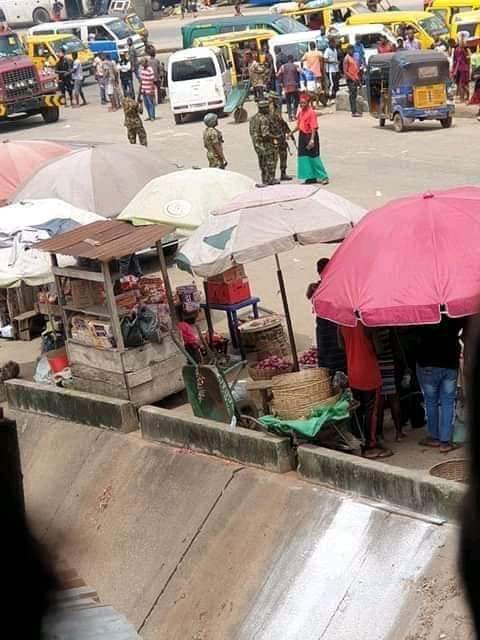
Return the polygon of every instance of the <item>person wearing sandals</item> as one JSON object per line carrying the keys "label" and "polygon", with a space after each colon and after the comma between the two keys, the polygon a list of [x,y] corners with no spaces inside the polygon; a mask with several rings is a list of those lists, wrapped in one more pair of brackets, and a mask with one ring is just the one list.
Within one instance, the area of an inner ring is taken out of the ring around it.
{"label": "person wearing sandals", "polygon": [[428,436],[419,443],[424,446],[439,448],[440,453],[448,453],[458,447],[452,442],[454,426],[457,382],[461,348],[459,337],[460,331],[463,327],[463,319],[453,319],[443,316],[440,324],[418,327],[416,355],[417,365],[417,375],[424,398],[427,417],[427,426]]}
{"label": "person wearing sandals", "polygon": [[379,398],[382,385],[382,378],[372,338],[362,324],[360,322],[354,327],[340,327],[340,338],[343,343],[346,357],[348,380],[353,397],[359,404],[357,411],[357,416],[362,427],[365,440],[362,450],[363,456],[370,459],[385,458],[394,455],[392,451],[381,446],[377,440],[377,419]]}

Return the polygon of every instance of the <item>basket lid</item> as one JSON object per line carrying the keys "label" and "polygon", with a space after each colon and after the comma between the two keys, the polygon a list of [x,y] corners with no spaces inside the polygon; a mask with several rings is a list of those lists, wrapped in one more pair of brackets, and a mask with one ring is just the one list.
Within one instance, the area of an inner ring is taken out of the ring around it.
{"label": "basket lid", "polygon": [[314,369],[306,369],[295,372],[283,374],[276,376],[275,387],[286,387],[305,383],[322,381],[329,378],[329,373],[328,369],[322,368],[316,368]]}
{"label": "basket lid", "polygon": [[243,333],[251,333],[273,328],[278,326],[282,326],[281,318],[277,316],[268,316],[259,318],[246,322],[239,326],[239,330]]}

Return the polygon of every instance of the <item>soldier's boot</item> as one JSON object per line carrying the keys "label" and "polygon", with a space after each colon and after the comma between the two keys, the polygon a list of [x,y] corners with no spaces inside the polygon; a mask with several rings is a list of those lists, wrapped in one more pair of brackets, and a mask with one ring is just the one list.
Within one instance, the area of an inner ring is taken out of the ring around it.
{"label": "soldier's boot", "polygon": [[291,181],[293,178],[286,173],[286,167],[282,167],[281,170],[280,180],[283,181]]}

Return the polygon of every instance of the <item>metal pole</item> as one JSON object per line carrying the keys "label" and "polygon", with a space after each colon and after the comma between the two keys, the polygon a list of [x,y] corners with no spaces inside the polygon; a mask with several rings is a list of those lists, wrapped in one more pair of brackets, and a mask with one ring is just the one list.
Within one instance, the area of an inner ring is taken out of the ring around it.
{"label": "metal pole", "polygon": [[278,254],[275,254],[275,260],[277,268],[277,277],[279,284],[280,290],[286,321],[289,340],[291,348],[294,368],[294,371],[299,371],[299,366],[295,340],[291,318],[288,303],[285,286],[283,275],[279,261]]}

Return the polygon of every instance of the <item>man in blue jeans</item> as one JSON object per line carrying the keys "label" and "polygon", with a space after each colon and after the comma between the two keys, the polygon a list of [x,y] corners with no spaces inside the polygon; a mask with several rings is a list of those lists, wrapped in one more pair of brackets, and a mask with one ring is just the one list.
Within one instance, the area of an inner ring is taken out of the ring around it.
{"label": "man in blue jeans", "polygon": [[455,414],[455,408],[457,381],[460,355],[459,333],[464,323],[461,319],[453,319],[443,316],[440,324],[418,327],[417,368],[417,376],[424,396],[427,419],[428,437],[419,443],[431,447],[438,447],[441,453],[447,453],[456,448],[452,442]]}

